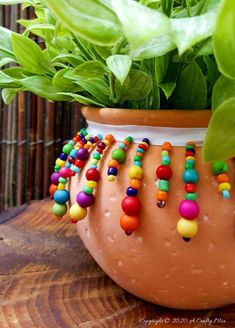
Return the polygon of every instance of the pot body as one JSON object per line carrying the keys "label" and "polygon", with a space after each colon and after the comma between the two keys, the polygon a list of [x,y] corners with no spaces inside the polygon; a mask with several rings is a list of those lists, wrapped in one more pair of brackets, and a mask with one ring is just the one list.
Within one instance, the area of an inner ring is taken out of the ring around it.
{"label": "pot body", "polygon": [[[136,144],[132,144],[127,152],[127,161],[121,165],[118,176],[115,182],[107,182],[107,169],[112,150],[118,147],[118,140],[104,154],[99,167],[102,177],[95,194],[96,200],[94,205],[89,209],[86,219],[77,223],[77,230],[83,242],[96,261],[109,276],[119,285],[133,294],[153,303],[180,309],[207,309],[227,305],[235,302],[235,188],[231,189],[231,199],[224,200],[218,191],[215,177],[211,174],[210,164],[202,162],[201,146],[196,148],[196,165],[200,178],[197,186],[200,215],[198,219],[199,227],[198,233],[189,243],[185,243],[176,231],[176,225],[180,217],[178,213],[178,205],[184,198],[185,192],[182,177],[185,161],[185,150],[183,146],[174,146],[171,155],[171,166],[173,173],[170,183],[169,199],[165,208],[161,209],[156,206],[156,168],[161,164],[161,145],[150,146],[143,160],[143,168],[144,172],[143,185],[138,194],[142,204],[141,221],[140,227],[131,236],[127,236],[120,227],[119,221],[122,214],[121,203],[129,184],[128,169],[132,164],[136,149]],[[80,176],[73,177],[70,184],[71,202],[75,203],[76,195],[86,182],[85,173],[89,165],[89,161]],[[84,108],[83,112],[94,117],[96,121],[105,120],[100,110]],[[199,124],[206,125],[208,120],[208,114],[202,113],[198,120],[192,119],[192,125]],[[230,182],[233,186],[234,172],[233,160],[228,161]],[[126,118],[128,122],[136,122],[135,116]],[[149,137],[142,133],[140,125],[139,132],[140,138]],[[172,125],[183,126],[183,119]],[[111,114],[110,123],[121,123],[113,119]],[[175,114],[167,111],[166,115],[171,115],[171,119]],[[187,112],[185,116],[196,115]],[[161,119],[157,119],[157,124],[161,124]],[[188,140],[192,139],[189,133]],[[127,115],[133,115],[128,111]]]}

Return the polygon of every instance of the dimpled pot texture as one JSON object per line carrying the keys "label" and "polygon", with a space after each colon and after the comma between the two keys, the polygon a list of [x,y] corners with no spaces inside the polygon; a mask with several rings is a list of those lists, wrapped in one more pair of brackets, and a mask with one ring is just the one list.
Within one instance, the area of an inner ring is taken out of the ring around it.
{"label": "dimpled pot texture", "polygon": [[[119,285],[131,293],[146,300],[161,305],[181,309],[208,309],[235,303],[235,188],[231,189],[231,199],[224,200],[217,190],[217,183],[211,172],[209,164],[203,164],[201,147],[196,147],[196,168],[201,176],[197,187],[200,210],[198,234],[190,242],[185,243],[176,231],[176,224],[179,219],[178,208],[179,203],[184,199],[184,184],[182,180],[182,174],[184,170],[185,154],[184,147],[174,147],[171,156],[171,166],[173,173],[170,183],[169,201],[164,209],[159,209],[156,205],[156,178],[155,171],[161,160],[161,146],[151,146],[144,157],[143,164],[144,175],[142,188],[139,193],[139,197],[142,203],[141,224],[138,230],[128,237],[120,227],[119,222],[122,213],[121,204],[126,189],[129,184],[128,169],[131,165],[136,149],[136,144],[132,144],[127,153],[127,161],[121,165],[118,176],[115,182],[107,182],[107,166],[113,149],[118,147],[119,142],[115,142],[105,153],[100,163],[101,178],[95,195],[96,199],[95,203],[88,211],[87,217],[76,225],[80,237],[95,260],[108,275]],[[84,172],[88,169],[89,162],[80,177],[73,177],[70,185],[71,201],[75,202],[76,195],[86,181]],[[235,173],[232,159],[229,163],[229,178],[233,185]],[[129,115],[128,120],[134,124],[139,122]],[[139,131],[142,138],[149,136],[141,135],[141,126]],[[86,116],[88,109],[83,110]],[[109,121],[113,124],[112,115]],[[102,120],[107,124],[106,118]],[[91,120],[92,110],[89,119]]]}

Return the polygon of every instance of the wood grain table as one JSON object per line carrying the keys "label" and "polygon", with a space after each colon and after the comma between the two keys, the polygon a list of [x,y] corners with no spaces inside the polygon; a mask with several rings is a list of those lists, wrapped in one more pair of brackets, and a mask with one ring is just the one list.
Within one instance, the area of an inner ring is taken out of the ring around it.
{"label": "wood grain table", "polygon": [[50,212],[51,200],[32,202],[30,205],[0,214],[0,328],[79,328],[106,327],[110,328],[153,327],[199,327],[235,327],[235,306],[229,306],[225,308],[207,311],[182,311],[161,307],[144,301],[126,292],[111,280],[94,261],[75,232],[74,227],[66,219],[56,220]]}

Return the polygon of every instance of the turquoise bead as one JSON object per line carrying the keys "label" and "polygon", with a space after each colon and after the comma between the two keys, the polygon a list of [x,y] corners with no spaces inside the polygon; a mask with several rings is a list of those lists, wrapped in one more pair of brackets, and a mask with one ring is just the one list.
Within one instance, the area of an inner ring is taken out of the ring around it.
{"label": "turquoise bead", "polygon": [[224,199],[229,199],[230,197],[230,192],[228,190],[225,190],[222,192],[223,196]]}
{"label": "turquoise bead", "polygon": [[119,148],[123,149],[127,149],[127,147],[124,143],[120,143]]}
{"label": "turquoise bead", "polygon": [[85,136],[88,134],[87,130],[84,128],[79,132]]}
{"label": "turquoise bead", "polygon": [[187,160],[186,159],[186,164],[192,164],[194,168],[195,164],[195,160],[191,159]]}
{"label": "turquoise bead", "polygon": [[80,171],[80,168],[76,167],[78,166],[72,165],[71,166],[70,170],[76,173],[80,173],[81,169]]}
{"label": "turquoise bead", "polygon": [[75,145],[75,142],[72,140],[71,141],[70,139],[69,144],[73,146]]}
{"label": "turquoise bead", "polygon": [[97,165],[93,164],[92,164],[91,163],[90,168],[95,168],[96,170],[97,167]]}
{"label": "turquoise bead", "polygon": [[196,170],[194,169],[188,169],[184,171],[183,176],[183,181],[186,183],[197,183],[199,179],[199,176]]}
{"label": "turquoise bead", "polygon": [[198,196],[197,193],[187,193],[186,192],[185,197],[187,200],[192,200],[193,201],[197,200]]}
{"label": "turquoise bead", "polygon": [[141,161],[134,161],[134,165],[141,167],[142,165]]}
{"label": "turquoise bead", "polygon": [[94,152],[93,154],[93,158],[99,160],[101,157],[99,153],[98,152]]}
{"label": "turquoise bead", "polygon": [[170,163],[170,157],[166,155],[165,155],[163,156],[162,157],[162,163],[163,161],[166,162]]}
{"label": "turquoise bead", "polygon": [[145,151],[141,148],[137,148],[137,152],[143,153],[144,155]]}
{"label": "turquoise bead", "polygon": [[65,166],[66,168],[70,168],[71,166],[71,164],[70,163],[66,163]]}
{"label": "turquoise bead", "polygon": [[60,177],[59,180],[60,183],[65,184],[67,183],[67,179],[62,177]]}
{"label": "turquoise bead", "polygon": [[214,162],[211,167],[212,171],[215,175],[218,175],[222,173],[227,173],[228,171],[228,166],[225,162],[219,161],[215,162]]}
{"label": "turquoise bead", "polygon": [[101,140],[103,139],[103,136],[101,134],[97,134],[98,139]]}
{"label": "turquoise bead", "polygon": [[76,151],[76,149],[72,149],[70,153],[70,156],[76,158],[77,149]]}
{"label": "turquoise bead", "polygon": [[168,193],[169,189],[169,182],[166,180],[159,180],[158,184],[160,192],[161,191],[167,191]]}

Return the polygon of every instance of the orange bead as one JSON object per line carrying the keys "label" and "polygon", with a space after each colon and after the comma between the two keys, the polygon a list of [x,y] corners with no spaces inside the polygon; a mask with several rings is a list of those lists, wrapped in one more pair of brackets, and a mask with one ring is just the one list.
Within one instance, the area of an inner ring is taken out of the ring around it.
{"label": "orange bead", "polygon": [[127,147],[131,144],[130,143],[126,138],[123,142],[123,145],[124,143]]}
{"label": "orange bead", "polygon": [[165,201],[169,200],[168,199],[168,192],[164,191],[160,191],[160,189],[157,193],[157,195],[156,195],[158,200]]}
{"label": "orange bead", "polygon": [[108,166],[109,167],[119,168],[119,162],[117,160],[113,160],[113,159],[109,161]]}
{"label": "orange bead", "polygon": [[220,174],[216,176],[216,180],[218,184],[226,182],[229,182],[229,178],[227,174]]}
{"label": "orange bead", "polygon": [[106,136],[105,139],[109,140],[109,141],[111,145],[115,140],[113,136],[113,135],[110,134]]}
{"label": "orange bead", "polygon": [[169,142],[164,142],[162,146],[162,150],[166,150],[170,152],[172,151],[172,144]]}
{"label": "orange bead", "polygon": [[130,186],[135,189],[139,189],[141,186],[141,181],[137,179],[131,179],[130,182]]}
{"label": "orange bead", "polygon": [[51,196],[54,195],[55,192],[58,188],[58,186],[54,184],[51,184],[49,190],[49,192]]}
{"label": "orange bead", "polygon": [[137,151],[136,156],[140,156],[142,159],[144,156],[144,154],[140,152],[138,152]]}
{"label": "orange bead", "polygon": [[84,149],[88,149],[87,150],[91,147],[87,144],[85,144],[84,147]]}
{"label": "orange bead", "polygon": [[133,232],[138,229],[138,228],[140,224],[140,220],[138,216],[131,216],[124,214],[123,214],[120,219],[120,225],[123,230],[127,232]]}

